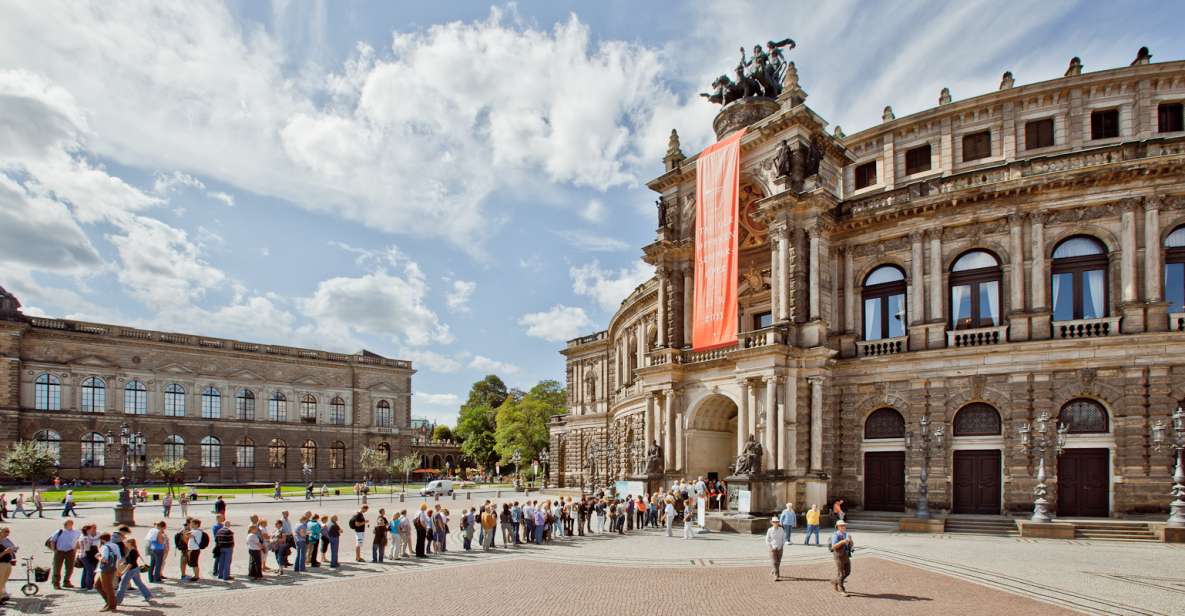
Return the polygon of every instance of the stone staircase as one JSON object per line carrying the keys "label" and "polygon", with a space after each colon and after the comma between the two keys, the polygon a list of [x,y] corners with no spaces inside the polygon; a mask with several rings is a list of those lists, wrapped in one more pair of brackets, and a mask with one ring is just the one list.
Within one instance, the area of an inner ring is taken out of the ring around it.
{"label": "stone staircase", "polygon": [[1114,522],[1110,521],[1090,522],[1081,522],[1075,521],[1075,539],[1097,541],[1157,542],[1158,539],[1147,523],[1137,522]]}
{"label": "stone staircase", "polygon": [[890,532],[898,531],[899,520],[906,514],[898,512],[857,511],[848,513],[846,520],[852,530]]}
{"label": "stone staircase", "polygon": [[995,516],[951,515],[946,517],[945,533],[952,534],[977,535],[1009,537],[1019,537],[1019,530],[1014,519],[1009,517]]}

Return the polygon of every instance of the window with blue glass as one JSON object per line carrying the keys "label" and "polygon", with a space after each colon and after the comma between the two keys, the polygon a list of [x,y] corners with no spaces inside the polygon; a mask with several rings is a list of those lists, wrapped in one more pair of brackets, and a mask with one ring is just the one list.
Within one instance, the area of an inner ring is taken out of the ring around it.
{"label": "window with blue glass", "polygon": [[1001,271],[998,259],[990,253],[980,250],[975,250],[960,256],[952,266],[949,280],[950,288],[950,302],[951,328],[956,330],[996,326],[1000,324],[1000,290]]}
{"label": "window with blue glass", "polygon": [[1108,257],[1105,247],[1097,239],[1087,236],[1074,236],[1063,241],[1054,249],[1051,273],[1051,295],[1054,321],[1102,318],[1107,316],[1108,294]]}
{"label": "window with blue glass", "polygon": [[1174,230],[1166,239],[1164,243],[1165,253],[1165,272],[1164,287],[1165,299],[1169,304],[1169,313],[1176,313],[1185,312],[1185,225]]}
{"label": "window with blue glass", "polygon": [[884,265],[875,269],[866,277],[862,288],[864,340],[875,340],[905,336],[906,330],[906,309],[905,298],[906,286],[904,272],[896,266]]}

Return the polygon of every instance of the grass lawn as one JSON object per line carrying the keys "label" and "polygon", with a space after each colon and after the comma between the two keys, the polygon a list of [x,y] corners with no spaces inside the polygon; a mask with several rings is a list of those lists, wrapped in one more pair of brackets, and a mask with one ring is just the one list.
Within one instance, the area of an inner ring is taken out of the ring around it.
{"label": "grass lawn", "polygon": [[[118,500],[119,486],[101,485],[103,486],[88,486],[73,488],[75,501],[79,503],[114,502]],[[207,495],[212,499],[220,495],[227,499],[257,497],[270,497],[274,488],[267,486],[262,486],[257,488],[202,488],[197,491],[199,495]],[[66,489],[53,490],[42,490],[43,498],[47,505],[59,504],[65,496]],[[402,486],[397,484],[392,486],[374,486],[370,492],[370,496],[386,495],[392,492],[399,494],[402,490]],[[283,496],[303,498],[304,492],[304,485],[282,485]],[[342,495],[351,495],[353,491],[353,484],[328,484],[330,496],[335,489],[340,490]],[[421,482],[408,482],[407,487],[408,493],[416,494],[426,483]],[[158,494],[162,496],[169,490],[165,486],[155,485],[147,488],[149,494]],[[511,488],[512,484],[481,484],[481,488]],[[154,502],[149,495],[149,503]],[[181,490],[179,485],[175,490]]]}

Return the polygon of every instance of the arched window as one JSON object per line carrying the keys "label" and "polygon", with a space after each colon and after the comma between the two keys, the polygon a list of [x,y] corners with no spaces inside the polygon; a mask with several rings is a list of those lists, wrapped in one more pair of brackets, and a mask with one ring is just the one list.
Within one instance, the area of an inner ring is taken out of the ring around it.
{"label": "arched window", "polygon": [[253,468],[255,464],[254,462],[255,444],[253,440],[248,437],[244,437],[236,447],[236,466],[240,468]]}
{"label": "arched window", "polygon": [[220,459],[221,443],[220,439],[214,436],[206,436],[200,441],[201,457],[201,467],[206,468],[215,468],[220,467]]}
{"label": "arched window", "polygon": [[56,411],[61,410],[61,389],[60,380],[56,376],[46,373],[38,376],[35,380],[35,410],[43,410]]}
{"label": "arched window", "polygon": [[300,451],[302,468],[305,464],[311,468],[316,468],[317,462],[317,445],[313,440],[309,439],[304,442]]}
{"label": "arched window", "polygon": [[164,459],[170,461],[176,461],[184,458],[184,440],[181,436],[175,435],[169,435],[164,442]]}
{"label": "arched window", "polygon": [[343,442],[339,441],[335,441],[331,446],[330,451],[330,469],[339,469],[344,468],[345,452],[345,446]]}
{"label": "arched window", "polygon": [[221,395],[219,391],[212,386],[208,386],[202,390],[201,401],[201,409],[202,417],[208,419],[215,419],[220,418],[221,412]]}
{"label": "arched window", "polygon": [[906,287],[904,272],[895,266],[885,265],[874,269],[865,279],[862,290],[864,329],[864,340],[875,340],[905,336],[907,320],[905,297]]}
{"label": "arched window", "polygon": [[949,280],[950,298],[951,328],[955,330],[997,326],[1001,323],[999,306],[1001,273],[999,262],[996,257],[986,251],[976,250],[967,253],[959,257],[952,266]]}
{"label": "arched window", "polygon": [[301,419],[303,423],[316,423],[317,415],[317,400],[312,394],[304,394],[301,399],[300,405]]}
{"label": "arched window", "polygon": [[103,467],[105,464],[106,441],[104,436],[96,431],[83,436],[81,442],[81,465],[84,468],[97,467]]}
{"label": "arched window", "polygon": [[255,420],[255,395],[251,390],[243,388],[239,391],[236,397],[236,416],[238,420]]}
{"label": "arched window", "polygon": [[273,468],[286,468],[286,443],[280,439],[272,439],[269,444],[268,453],[268,457],[269,465]]}
{"label": "arched window", "polygon": [[1063,406],[1059,414],[1058,421],[1059,425],[1064,424],[1068,427],[1068,434],[1105,433],[1109,432],[1107,411],[1095,400],[1080,398],[1069,401]]}
{"label": "arched window", "polygon": [[40,430],[35,434],[33,439],[36,445],[43,447],[51,452],[56,464],[60,465],[61,461],[61,438],[59,433],[53,430]]}
{"label": "arched window", "polygon": [[185,415],[185,390],[183,386],[175,383],[171,383],[166,386],[164,394],[164,414],[167,416],[181,417]]}
{"label": "arched window", "polygon": [[81,382],[81,401],[80,410],[83,412],[89,412],[102,413],[105,409],[105,394],[106,386],[104,381],[97,377],[88,377]]}
{"label": "arched window", "polygon": [[379,427],[390,427],[392,418],[391,411],[391,407],[388,401],[384,400],[380,400],[376,406],[375,425]]}
{"label": "arched window", "polygon": [[125,385],[124,396],[124,414],[143,415],[147,414],[147,390],[145,384],[139,380],[131,380]]}
{"label": "arched window", "polygon": [[982,403],[972,403],[959,410],[955,416],[953,424],[954,436],[979,436],[1002,435],[1002,423],[998,411],[992,406]]}
{"label": "arched window", "polygon": [[1101,318],[1107,316],[1107,277],[1108,258],[1105,248],[1098,240],[1087,236],[1074,236],[1063,241],[1054,249],[1051,273],[1053,321]]}
{"label": "arched window", "polygon": [[1185,225],[1174,230],[1166,239],[1164,243],[1165,253],[1164,296],[1169,305],[1169,313],[1176,313],[1185,312]]}
{"label": "arched window", "polygon": [[339,397],[332,398],[330,405],[330,423],[334,425],[344,425],[346,421],[345,401]]}
{"label": "arched window", "polygon": [[389,462],[391,458],[391,450],[390,445],[386,442],[382,442],[378,444],[376,449],[383,455],[385,460]]}
{"label": "arched window", "polygon": [[903,416],[896,409],[886,407],[877,410],[870,414],[865,423],[864,436],[866,440],[876,439],[905,438],[905,424]]}
{"label": "arched window", "polygon": [[268,401],[268,419],[271,421],[286,421],[286,399],[285,395],[277,391],[271,397]]}

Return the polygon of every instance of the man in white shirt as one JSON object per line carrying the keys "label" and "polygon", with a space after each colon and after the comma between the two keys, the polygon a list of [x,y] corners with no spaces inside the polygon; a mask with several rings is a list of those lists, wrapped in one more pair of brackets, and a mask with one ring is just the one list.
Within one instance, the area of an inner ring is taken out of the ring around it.
{"label": "man in white shirt", "polygon": [[191,527],[188,544],[188,563],[191,570],[191,576],[187,579],[190,581],[198,581],[200,578],[200,557],[203,546],[203,540],[205,536],[205,531],[200,528],[201,524],[201,520],[194,518],[191,523]]}
{"label": "man in white shirt", "polygon": [[786,538],[785,532],[778,517],[772,517],[770,523],[770,527],[767,531],[766,536],[766,541],[769,551],[771,562],[773,567],[772,572],[775,581],[780,581],[780,565]]}
{"label": "man in white shirt", "polygon": [[676,515],[676,511],[673,502],[674,502],[672,497],[668,497],[664,511],[665,519],[666,537],[673,537],[673,532],[672,534],[674,520]]}

